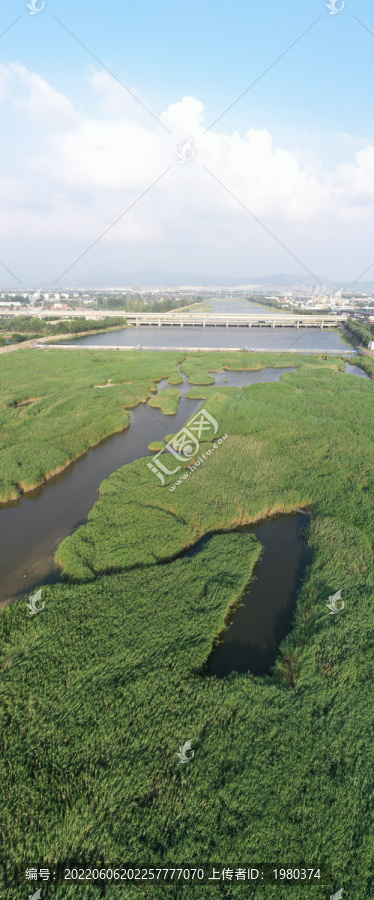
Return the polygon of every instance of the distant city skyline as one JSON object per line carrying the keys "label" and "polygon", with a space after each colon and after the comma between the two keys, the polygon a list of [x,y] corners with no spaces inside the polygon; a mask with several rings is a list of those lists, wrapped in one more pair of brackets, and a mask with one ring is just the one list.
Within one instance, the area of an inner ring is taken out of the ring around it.
{"label": "distant city skyline", "polygon": [[0,280],[13,290],[43,283],[62,291],[68,284],[104,284],[109,272],[112,283],[128,282],[132,272],[184,272],[183,282],[199,283],[200,272],[212,272],[214,285],[242,282],[240,272],[264,272],[263,279],[297,266],[304,282],[351,284],[374,276],[374,254],[371,235],[374,223],[374,130],[367,101],[373,79],[374,11],[368,0],[352,7],[347,1],[339,14],[331,15],[325,2],[262,4],[250,9],[246,0],[237,0],[234,11],[224,0],[207,1],[203,7],[194,0],[181,8],[168,0],[156,9],[150,0],[124,8],[113,0],[96,7],[84,0],[47,0],[39,13],[31,15],[24,0],[15,0],[12,8],[4,7],[0,14],[0,102],[3,126],[0,153]]}

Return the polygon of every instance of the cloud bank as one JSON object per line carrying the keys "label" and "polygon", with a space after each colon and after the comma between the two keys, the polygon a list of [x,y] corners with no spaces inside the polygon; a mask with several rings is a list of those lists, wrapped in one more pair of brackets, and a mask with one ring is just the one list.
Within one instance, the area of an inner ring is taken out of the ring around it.
{"label": "cloud bank", "polygon": [[[101,258],[104,269],[113,263],[113,252],[122,246],[126,260],[172,268],[170,256],[185,269],[189,266],[211,270],[215,259],[223,257],[232,263],[230,272],[259,269],[254,260],[268,261],[268,273],[288,263],[287,254],[265,229],[264,225],[310,267],[327,270],[326,240],[334,247],[337,265],[342,244],[352,251],[352,276],[361,259],[353,250],[358,240],[365,255],[365,234],[374,216],[374,146],[355,151],[352,139],[352,161],[327,169],[318,158],[307,156],[299,148],[287,149],[275,145],[269,130],[250,127],[244,135],[205,129],[204,106],[199,99],[187,96],[166,108],[158,124],[108,73],[89,70],[88,78],[96,115],[89,117],[38,75],[18,63],[0,66],[0,102],[4,124],[0,184],[0,232],[15,261],[20,242],[36,240],[43,268],[42,241],[54,246],[54,265],[73,262],[65,257],[67,248],[78,255],[107,229],[92,259],[87,254],[82,271],[86,271]],[[193,158],[183,162],[177,152],[188,142]]]}

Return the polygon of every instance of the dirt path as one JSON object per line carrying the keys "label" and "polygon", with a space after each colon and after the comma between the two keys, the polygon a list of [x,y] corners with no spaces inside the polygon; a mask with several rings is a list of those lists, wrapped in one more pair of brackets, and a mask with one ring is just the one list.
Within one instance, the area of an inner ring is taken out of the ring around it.
{"label": "dirt path", "polygon": [[32,347],[36,344],[41,344],[48,343],[55,340],[58,341],[62,341],[74,337],[75,339],[97,333],[98,332],[87,331],[72,335],[71,333],[45,336],[43,337],[8,345],[0,348],[0,354],[11,352],[23,348],[28,348]]}
{"label": "dirt path", "polygon": [[366,348],[365,348],[361,346],[358,347],[360,354],[374,358],[374,351],[371,351]]}
{"label": "dirt path", "polygon": [[349,343],[355,347],[361,355],[370,356],[368,357],[374,358],[374,351],[371,351],[366,348],[359,342],[355,336],[354,336],[347,330],[343,326],[342,331],[343,336],[349,341]]}

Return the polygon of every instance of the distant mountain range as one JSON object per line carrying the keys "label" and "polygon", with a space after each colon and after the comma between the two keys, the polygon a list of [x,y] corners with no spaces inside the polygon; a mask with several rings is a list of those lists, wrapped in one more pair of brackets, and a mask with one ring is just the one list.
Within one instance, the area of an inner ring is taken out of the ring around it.
{"label": "distant mountain range", "polygon": [[[249,276],[235,277],[200,274],[193,275],[183,272],[174,273],[149,270],[140,272],[125,273],[121,276],[115,276],[111,274],[97,275],[89,275],[76,279],[73,284],[64,280],[64,286],[71,289],[76,288],[102,288],[116,287],[120,288],[133,287],[143,288],[148,287],[173,287],[177,288],[182,286],[197,287],[237,287],[254,284],[268,286],[273,286],[312,285],[316,283],[314,279],[306,275],[298,276],[282,273],[276,275],[256,277]],[[62,290],[62,279],[58,289]]]}
{"label": "distant mountain range", "polygon": [[[201,274],[192,275],[184,272],[174,273],[152,270],[127,273],[119,276],[108,273],[103,275],[89,275],[78,278],[74,283],[65,281],[63,286],[68,289],[81,288],[94,289],[125,288],[140,289],[150,287],[154,288],[205,287],[230,287],[235,288],[245,285],[263,285],[265,289],[287,288],[319,286],[323,285],[329,290],[349,289],[363,291],[372,291],[374,287],[374,281],[355,284],[348,282],[337,282],[318,276],[319,284],[308,274],[293,275],[285,273],[263,276],[255,276],[229,277]],[[63,290],[62,281],[56,290]]]}
{"label": "distant mountain range", "polygon": [[[330,293],[339,289],[369,292],[374,291],[374,281],[361,282],[357,284],[346,282],[337,282],[318,276],[319,282],[308,274],[293,275],[285,273],[263,276],[254,276],[229,277],[201,274],[192,275],[184,272],[174,273],[152,270],[124,273],[119,276],[111,273],[97,274],[92,274],[80,277],[73,281],[61,279],[58,285],[51,288],[47,284],[43,285],[38,284],[34,289],[51,290],[59,292],[66,290],[72,291],[78,289],[98,290],[113,289],[124,290],[128,289],[165,288],[177,289],[182,287],[199,288],[237,288],[254,285],[268,291],[283,289],[293,290],[324,286]],[[15,288],[3,287],[2,290],[15,292]]]}

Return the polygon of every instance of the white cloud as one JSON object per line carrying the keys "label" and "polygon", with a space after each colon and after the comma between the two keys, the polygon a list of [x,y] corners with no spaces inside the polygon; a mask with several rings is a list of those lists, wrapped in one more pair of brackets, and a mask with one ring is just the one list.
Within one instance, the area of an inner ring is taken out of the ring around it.
{"label": "white cloud", "polygon": [[97,71],[90,67],[89,72],[89,80],[99,100],[99,112],[104,116],[110,118],[114,118],[126,116],[130,113],[134,119],[140,108],[137,104],[138,93],[135,87],[131,86],[127,86],[128,89],[117,80],[109,76],[106,71]]}
{"label": "white cloud", "polygon": [[203,124],[204,108],[201,102],[190,96],[186,96],[179,102],[170,105],[161,118],[161,122],[175,134],[179,134],[180,139],[196,136],[203,130]]}
{"label": "white cloud", "polygon": [[48,130],[54,130],[65,129],[73,126],[77,119],[73,105],[67,97],[57,91],[46,81],[38,75],[30,72],[22,63],[12,63],[10,66],[0,66],[0,103],[3,95],[3,99],[11,99],[13,108],[22,117],[29,119],[33,124]]}
{"label": "white cloud", "polygon": [[[35,139],[22,145],[17,140],[17,153],[7,159],[4,147],[3,178],[0,183],[0,233],[57,241],[72,239],[89,244],[134,204],[103,240],[106,245],[126,241],[126,248],[143,246],[145,255],[152,244],[175,246],[178,239],[197,256],[204,245],[232,248],[235,259],[238,245],[245,247],[246,234],[257,234],[256,241],[266,240],[271,253],[271,241],[249,215],[247,209],[277,234],[287,233],[287,239],[296,249],[303,241],[311,257],[318,249],[317,231],[367,223],[374,213],[374,146],[354,151],[355,139],[344,134],[345,145],[351,140],[353,160],[330,171],[308,153],[275,146],[269,130],[250,128],[244,136],[210,130],[204,134],[204,106],[198,99],[188,96],[169,106],[160,119],[172,134],[145,113],[133,98],[105,72],[90,72],[90,80],[97,107],[96,117],[83,117],[69,99],[19,63],[0,67],[0,102],[7,103],[9,135],[16,126],[34,129]],[[195,152],[194,160],[182,165],[177,156],[178,147],[191,137]],[[151,189],[152,183],[169,167],[167,174]]]}
{"label": "white cloud", "polygon": [[11,91],[11,79],[12,81],[11,71],[10,67],[0,63],[0,104],[3,104],[5,100],[7,100],[10,95]]}

